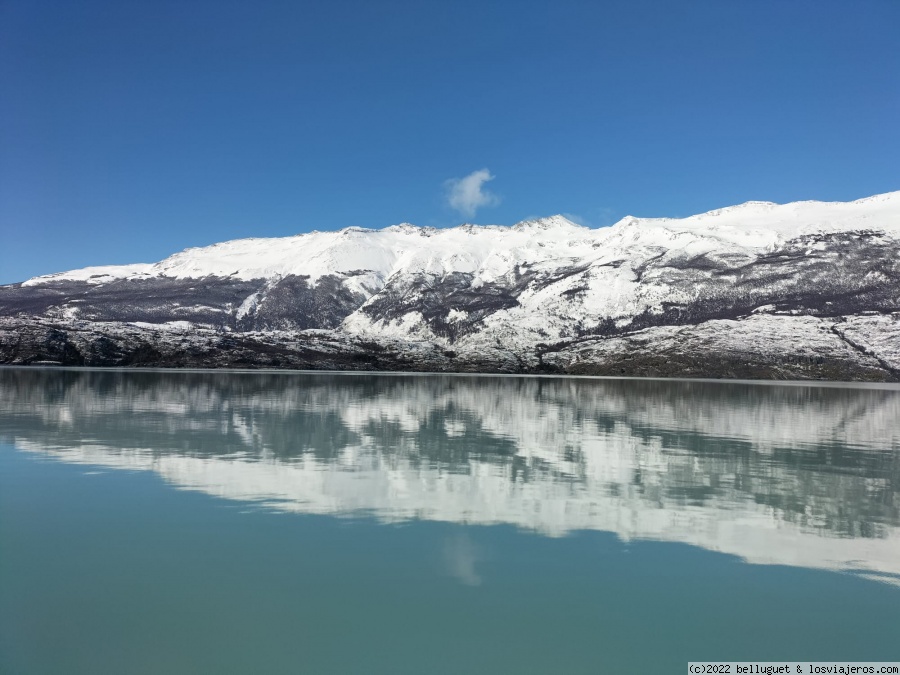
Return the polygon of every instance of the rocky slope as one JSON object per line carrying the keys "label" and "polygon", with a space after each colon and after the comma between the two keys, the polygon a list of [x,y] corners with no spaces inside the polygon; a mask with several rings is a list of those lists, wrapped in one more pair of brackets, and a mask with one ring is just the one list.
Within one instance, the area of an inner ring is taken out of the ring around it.
{"label": "rocky slope", "polygon": [[683,219],[624,219],[610,228],[586,229],[557,216],[507,227],[466,225],[444,230],[401,225],[377,231],[356,228],[277,239],[240,240],[184,251],[156,264],[87,268],[0,287],[0,363],[54,362],[70,365],[222,366],[528,372],[686,376],[900,380],[900,191],[848,203],[801,202],[784,205],[753,202]]}

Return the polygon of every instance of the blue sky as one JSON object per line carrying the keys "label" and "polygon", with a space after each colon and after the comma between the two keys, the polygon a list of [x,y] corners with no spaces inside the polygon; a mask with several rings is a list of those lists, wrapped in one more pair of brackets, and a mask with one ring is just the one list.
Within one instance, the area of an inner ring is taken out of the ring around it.
{"label": "blue sky", "polygon": [[744,0],[540,2],[248,1],[0,0],[0,284],[81,266],[157,260],[184,248],[245,236],[277,236],[349,226],[381,227],[404,221],[444,227],[465,221],[510,224],[529,217],[565,212],[593,226],[605,226],[624,216],[682,216],[749,200],[849,200],[900,188],[900,3],[895,0]]}

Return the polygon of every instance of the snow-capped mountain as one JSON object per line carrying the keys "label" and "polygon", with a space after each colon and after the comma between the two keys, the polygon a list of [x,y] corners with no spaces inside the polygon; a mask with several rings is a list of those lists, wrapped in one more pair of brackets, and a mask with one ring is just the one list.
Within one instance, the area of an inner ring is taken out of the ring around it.
{"label": "snow-capped mountain", "polygon": [[[900,308],[900,191],[847,203],[798,202],[784,205],[754,201],[682,219],[628,217],[609,228],[589,229],[558,216],[523,222],[511,227],[463,225],[452,229],[422,228],[407,224],[376,230],[354,228],[282,238],[237,240],[183,251],[158,263],[88,268],[36,278],[0,288],[0,316],[35,316],[58,322],[126,322],[150,331],[198,328],[239,333],[327,329],[358,340],[423,342],[452,353],[493,349],[512,354],[522,370],[541,369],[593,372],[597,359],[609,362],[608,351],[638,353],[635,336],[681,344],[719,342],[742,325],[746,339],[769,334],[768,344],[791,342],[800,362],[826,358],[825,370],[843,360],[866,361],[866,368],[896,375]],[[883,346],[852,341],[853,321],[866,324],[857,332]]]}

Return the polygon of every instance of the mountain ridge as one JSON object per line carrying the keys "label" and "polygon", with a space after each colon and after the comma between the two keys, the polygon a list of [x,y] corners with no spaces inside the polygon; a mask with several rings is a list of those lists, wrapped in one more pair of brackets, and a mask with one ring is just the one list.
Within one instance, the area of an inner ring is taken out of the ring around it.
{"label": "mountain ridge", "polygon": [[[627,215],[611,226],[595,228],[580,225],[559,214],[533,219],[526,219],[510,226],[491,224],[480,225],[466,222],[451,228],[434,228],[405,222],[381,228],[369,228],[351,226],[336,230],[314,230],[310,232],[282,237],[249,237],[219,242],[206,246],[190,247],[171,255],[156,263],[136,263],[120,265],[92,266],[67,271],[36,276],[19,283],[30,285],[57,280],[89,278],[79,274],[91,271],[107,271],[110,277],[114,271],[124,271],[130,269],[139,274],[162,265],[169,260],[187,258],[188,254],[204,252],[231,247],[240,244],[270,243],[274,246],[315,236],[338,236],[351,234],[410,233],[432,236],[436,234],[456,231],[475,232],[503,232],[528,230],[530,225],[541,225],[541,229],[547,229],[549,225],[560,226],[589,233],[606,234],[610,235],[628,226],[652,226],[700,223],[720,216],[738,213],[745,217],[748,210],[762,207],[766,213],[774,209],[797,209],[807,207],[851,207],[856,205],[887,204],[894,208],[893,217],[900,213],[900,190],[863,198],[849,202],[827,202],[808,200],[780,204],[764,201],[749,201],[739,204],[715,209],[683,218],[661,217],[639,217]],[[900,234],[900,224],[894,220],[891,229],[895,234]],[[820,226],[824,224],[811,218],[812,224]],[[865,218],[874,214],[860,214]],[[260,276],[266,276],[265,272],[259,271]],[[799,229],[796,234],[805,233]]]}
{"label": "mountain ridge", "polygon": [[[872,362],[888,380],[900,376],[894,353],[900,339],[900,191],[849,202],[750,202],[679,219],[626,217],[611,227],[591,229],[557,215],[507,226],[465,224],[440,230],[403,224],[376,230],[355,228],[274,238],[241,239],[185,250],[156,263],[84,268],[0,287],[0,317],[56,321],[61,331],[81,321],[93,325],[122,323],[154,330],[191,329],[240,333],[325,330],[377,343],[434,343],[436,350],[479,351],[497,349],[514,355],[524,373],[546,366],[542,354],[590,342],[608,346],[640,334],[669,344],[672,335],[699,334],[699,325],[740,333],[736,325],[763,325],[774,342],[762,351],[800,355],[821,343],[822,328],[837,341],[824,349],[832,360],[849,345],[840,325],[872,314],[886,318],[875,326],[878,348],[860,348],[853,368],[842,354],[842,365],[817,370],[816,378],[851,372],[870,380]],[[15,352],[8,341],[0,343],[0,361],[10,363],[59,360]],[[590,357],[580,346],[576,355],[557,369],[585,368],[584,359],[601,359],[596,348]],[[586,372],[609,370],[591,361]],[[454,369],[460,365],[435,363],[437,370]],[[789,317],[814,319],[801,325]],[[790,333],[795,344],[779,344]],[[695,357],[706,363],[702,345]]]}

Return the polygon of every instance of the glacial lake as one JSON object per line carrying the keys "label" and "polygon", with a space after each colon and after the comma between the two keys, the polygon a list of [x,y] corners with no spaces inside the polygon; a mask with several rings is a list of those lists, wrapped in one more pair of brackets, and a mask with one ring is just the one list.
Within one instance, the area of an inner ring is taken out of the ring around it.
{"label": "glacial lake", "polygon": [[900,661],[900,388],[888,385],[833,385],[478,376],[0,369],[0,672],[14,674],[343,673],[684,673],[688,661]]}

